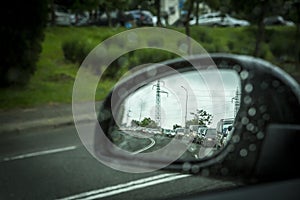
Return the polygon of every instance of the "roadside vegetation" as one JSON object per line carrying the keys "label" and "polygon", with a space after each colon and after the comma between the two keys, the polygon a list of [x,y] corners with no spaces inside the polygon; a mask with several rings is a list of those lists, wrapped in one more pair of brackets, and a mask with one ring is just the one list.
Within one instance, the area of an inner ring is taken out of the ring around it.
{"label": "roadside vegetation", "polygon": [[[0,109],[5,109],[31,107],[46,104],[71,103],[72,99],[73,84],[80,64],[88,53],[92,49],[102,41],[113,35],[125,30],[124,28],[88,27],[48,27],[45,31],[45,38],[42,44],[42,51],[38,60],[35,72],[27,85],[21,86],[12,86],[0,89]],[[255,47],[255,27],[224,28],[195,26],[190,28],[191,37],[197,41],[209,52],[223,52],[252,55]],[[266,33],[259,56],[281,67],[296,78],[300,76],[300,71],[294,62],[294,52],[292,47],[294,46],[296,27],[289,27],[270,27],[266,28]],[[105,74],[105,78],[98,87],[96,95],[96,100],[102,100],[108,92],[119,78],[127,71],[137,65],[149,63],[157,62],[175,57],[173,54],[151,49],[140,50],[124,55],[126,62],[115,62],[110,66]],[[184,33],[184,27],[175,29]]]}

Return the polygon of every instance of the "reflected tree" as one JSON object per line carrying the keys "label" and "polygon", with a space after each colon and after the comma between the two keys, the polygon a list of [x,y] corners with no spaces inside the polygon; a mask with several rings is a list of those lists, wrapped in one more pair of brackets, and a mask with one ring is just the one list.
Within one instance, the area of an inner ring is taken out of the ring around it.
{"label": "reflected tree", "polygon": [[187,121],[187,125],[207,125],[211,124],[213,116],[206,111],[201,109],[202,110],[197,109],[196,112],[191,112],[190,114],[194,116],[195,117],[191,120]]}

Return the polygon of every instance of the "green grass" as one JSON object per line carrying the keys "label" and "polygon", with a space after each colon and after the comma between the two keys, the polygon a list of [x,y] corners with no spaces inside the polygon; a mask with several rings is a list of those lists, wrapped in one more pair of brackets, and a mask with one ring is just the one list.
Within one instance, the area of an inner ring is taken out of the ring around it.
{"label": "green grass", "polygon": [[[0,89],[0,109],[23,108],[46,104],[70,103],[72,100],[72,94],[73,86],[79,64],[74,64],[64,59],[62,48],[62,43],[72,39],[79,39],[85,41],[94,47],[107,38],[120,32],[126,30],[122,28],[114,29],[99,27],[48,27],[45,32],[45,39],[42,45],[43,49],[37,64],[37,69],[27,86],[19,87],[11,87],[4,89]],[[255,41],[255,27],[225,28],[191,27],[192,37],[196,40],[209,52],[225,52],[251,55],[253,53]],[[299,70],[293,63],[284,61],[283,59],[290,60],[292,54],[290,46],[293,44],[293,35],[296,29],[292,27],[272,27],[267,29],[266,36],[267,40],[263,45],[263,49],[262,58],[282,67],[283,69],[296,76],[300,76]],[[100,100],[104,98],[116,81],[107,79],[97,86],[96,100]],[[144,54],[142,59],[143,53],[136,53],[135,56],[142,56],[138,59],[130,59],[143,61],[153,57],[153,55]],[[184,28],[176,28],[176,30],[184,33]]]}
{"label": "green grass", "polygon": [[[91,27],[87,27],[83,28],[79,27],[52,27],[45,30],[45,38],[42,47],[43,49],[41,53],[40,58],[37,64],[37,69],[35,73],[32,77],[28,85],[21,87],[11,87],[3,89],[0,89],[0,109],[22,108],[33,107],[38,105],[64,103],[71,103],[73,86],[79,64],[74,64],[67,61],[64,58],[61,46],[64,41],[74,38],[86,39],[86,41],[91,43],[95,46],[108,37],[122,31],[122,29],[115,29]],[[95,99],[100,100],[104,98],[115,82],[113,81],[106,80],[99,85]]]}

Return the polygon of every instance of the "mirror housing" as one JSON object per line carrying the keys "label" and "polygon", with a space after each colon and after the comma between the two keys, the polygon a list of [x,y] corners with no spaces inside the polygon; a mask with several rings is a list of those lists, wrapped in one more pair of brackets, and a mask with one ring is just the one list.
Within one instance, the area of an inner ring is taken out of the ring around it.
{"label": "mirror housing", "polygon": [[[190,63],[199,63],[200,67],[196,70],[209,70],[211,59],[219,69],[232,69],[238,72],[241,79],[241,104],[235,120],[232,136],[228,143],[221,151],[209,158],[200,160],[181,161],[177,160],[164,167],[164,169],[179,172],[200,174],[205,176],[237,178],[249,181],[271,180],[276,175],[266,173],[267,167],[261,167],[257,161],[263,157],[266,148],[271,148],[267,143],[273,133],[267,127],[273,124],[292,125],[300,124],[300,104],[300,93],[299,84],[286,73],[279,68],[267,62],[260,59],[247,56],[227,54],[211,54],[210,57],[204,56],[192,56],[186,60],[182,59],[176,59],[159,64],[155,64],[146,68],[140,70],[121,81],[114,89],[114,94],[119,94],[117,102],[113,102],[114,106],[112,108],[112,93],[105,99],[99,113],[98,120],[101,128],[104,133],[109,133],[116,123],[113,116],[114,110],[132,92],[146,84],[156,80],[159,78],[174,74],[175,71],[181,73],[181,72],[194,70]],[[106,158],[107,162],[111,160],[118,160],[117,165],[127,165],[134,168],[145,167],[148,169],[154,168],[163,161],[155,158],[152,159],[137,155],[134,160],[128,161],[129,157],[122,155],[119,151],[115,151],[111,144],[99,145],[99,141],[105,139],[99,134],[99,130],[95,130],[95,134],[94,149],[96,157]],[[292,154],[291,159],[297,158],[297,152],[289,152]],[[283,173],[277,177],[290,178]],[[174,71],[166,70],[165,65],[166,65]],[[107,139],[112,140],[111,135],[107,134]],[[124,86],[128,89],[124,92]],[[296,134],[291,137],[299,137]],[[265,177],[260,174],[267,174]]]}

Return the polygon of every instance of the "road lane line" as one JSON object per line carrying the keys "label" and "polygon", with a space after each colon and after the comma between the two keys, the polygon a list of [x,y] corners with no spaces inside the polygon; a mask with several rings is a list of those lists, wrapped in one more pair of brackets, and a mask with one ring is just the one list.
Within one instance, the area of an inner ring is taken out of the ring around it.
{"label": "road lane line", "polygon": [[50,154],[62,152],[67,151],[73,150],[79,147],[75,146],[70,146],[68,147],[67,147],[55,149],[48,150],[36,152],[25,154],[20,155],[11,157],[8,157],[1,160],[0,162],[4,162],[9,161],[22,159],[27,158],[39,156]]}
{"label": "road lane line", "polygon": [[110,192],[115,190],[119,191],[118,190],[130,187],[137,185],[140,185],[145,183],[154,181],[158,179],[162,179],[168,177],[172,177],[179,174],[175,173],[166,173],[168,174],[163,174],[145,178],[140,179],[126,183],[120,184],[114,186],[110,186],[105,188],[94,190],[87,192],[82,193],[58,199],[59,200],[69,200],[78,199],[86,197],[93,195],[98,195],[99,193]]}
{"label": "road lane line", "polygon": [[152,138],[147,138],[151,140],[151,143],[146,147],[141,149],[134,152],[131,153],[133,154],[137,154],[142,152],[150,148],[155,145],[155,140]]}
{"label": "road lane line", "polygon": [[168,182],[179,179],[191,176],[187,174],[180,174],[182,175],[178,175],[164,178],[148,182],[142,184],[134,185],[129,187],[123,188],[116,190],[110,191],[108,192],[95,195],[84,198],[81,199],[84,200],[89,200],[98,199],[106,197],[111,196],[122,193],[128,192],[134,190],[140,189],[151,186],[163,183]]}

